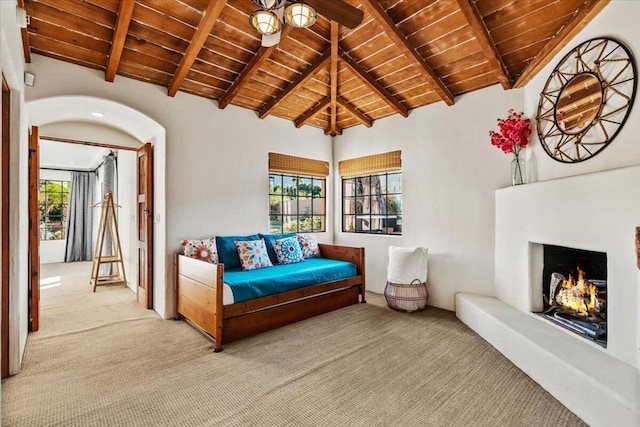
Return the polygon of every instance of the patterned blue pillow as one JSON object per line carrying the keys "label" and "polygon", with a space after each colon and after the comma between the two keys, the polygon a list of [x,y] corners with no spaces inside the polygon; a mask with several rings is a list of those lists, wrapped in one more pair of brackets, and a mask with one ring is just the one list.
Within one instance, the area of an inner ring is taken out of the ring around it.
{"label": "patterned blue pillow", "polygon": [[301,249],[295,236],[281,239],[277,239],[273,241],[274,250],[279,264],[290,264],[304,261]]}
{"label": "patterned blue pillow", "polygon": [[291,232],[287,233],[271,234],[266,234],[260,233],[258,238],[263,238],[265,241],[265,246],[266,244],[268,254],[273,265],[278,264],[277,256],[275,254],[273,242],[278,239],[282,239],[284,238],[296,236],[296,232]]}
{"label": "patterned blue pillow", "polygon": [[303,256],[305,259],[309,258],[320,257],[321,255],[317,240],[314,235],[306,234],[298,234],[297,237]]}
{"label": "patterned blue pillow", "polygon": [[272,266],[272,264],[267,253],[265,243],[263,239],[247,241],[235,241],[235,243],[240,261],[241,266],[244,271],[257,269]]}

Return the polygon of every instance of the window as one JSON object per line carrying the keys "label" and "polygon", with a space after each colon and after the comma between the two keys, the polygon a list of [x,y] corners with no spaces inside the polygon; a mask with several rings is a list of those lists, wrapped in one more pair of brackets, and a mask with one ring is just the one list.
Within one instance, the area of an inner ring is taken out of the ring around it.
{"label": "window", "polygon": [[269,209],[270,227],[270,232],[274,233],[293,232],[325,232],[326,216],[326,178],[270,173],[269,177],[270,185],[269,193],[270,205]]}
{"label": "window", "polygon": [[339,172],[342,179],[342,232],[402,235],[402,193],[401,150],[339,161]]}
{"label": "window", "polygon": [[40,240],[61,240],[66,238],[66,225],[67,211],[70,183],[69,181],[51,180],[40,180],[39,193],[40,229]]}
{"label": "window", "polygon": [[383,173],[342,179],[343,203],[343,232],[402,235],[402,177],[400,172],[394,173]]}

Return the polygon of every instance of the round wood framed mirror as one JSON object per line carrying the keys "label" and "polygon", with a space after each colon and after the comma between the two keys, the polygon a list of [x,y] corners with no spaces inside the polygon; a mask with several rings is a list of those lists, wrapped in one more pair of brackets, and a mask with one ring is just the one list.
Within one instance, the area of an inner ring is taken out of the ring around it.
{"label": "round wood framed mirror", "polygon": [[624,124],[631,110],[636,95],[636,65],[633,56],[627,47],[619,41],[609,38],[596,38],[583,43],[572,50],[559,62],[549,77],[541,94],[537,115],[537,126],[538,136],[546,153],[555,160],[566,163],[580,162],[589,159],[600,152],[611,143]]}

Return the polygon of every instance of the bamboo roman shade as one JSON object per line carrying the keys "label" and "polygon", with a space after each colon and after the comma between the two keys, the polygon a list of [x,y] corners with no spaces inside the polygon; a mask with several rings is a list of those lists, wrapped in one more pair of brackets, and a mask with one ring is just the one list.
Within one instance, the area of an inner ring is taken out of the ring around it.
{"label": "bamboo roman shade", "polygon": [[316,160],[275,153],[269,153],[269,172],[298,175],[321,177],[327,177],[329,174],[329,163],[325,161]]}
{"label": "bamboo roman shade", "polygon": [[386,172],[401,171],[401,150],[397,151],[389,152],[351,159],[345,160],[339,162],[339,175],[344,178],[368,175]]}

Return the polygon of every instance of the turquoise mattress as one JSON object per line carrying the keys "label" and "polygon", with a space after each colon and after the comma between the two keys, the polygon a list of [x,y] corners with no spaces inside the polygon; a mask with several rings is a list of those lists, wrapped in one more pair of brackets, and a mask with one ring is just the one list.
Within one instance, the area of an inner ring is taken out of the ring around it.
{"label": "turquoise mattress", "polygon": [[320,258],[309,258],[302,262],[293,264],[277,265],[255,270],[243,271],[239,269],[224,270],[224,281],[232,290],[235,303],[257,298],[307,286],[343,279],[357,275],[357,269],[355,265],[349,262]]}

